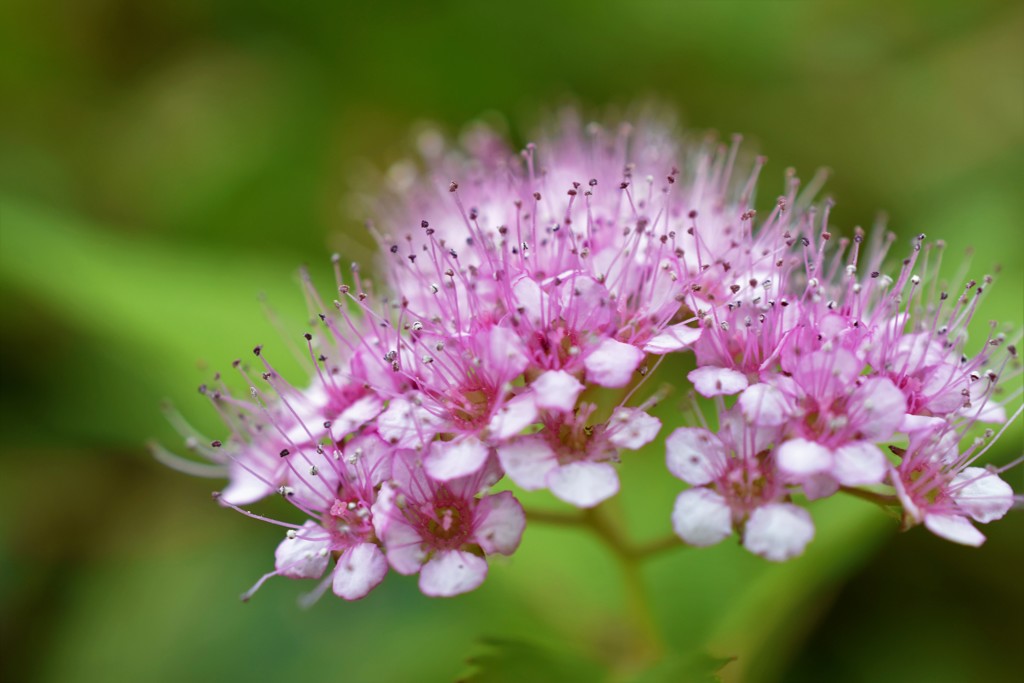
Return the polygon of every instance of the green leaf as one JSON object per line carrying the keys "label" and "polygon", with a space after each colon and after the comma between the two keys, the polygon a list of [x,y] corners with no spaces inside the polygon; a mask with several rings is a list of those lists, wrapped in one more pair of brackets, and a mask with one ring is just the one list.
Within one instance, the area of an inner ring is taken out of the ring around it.
{"label": "green leaf", "polygon": [[482,652],[469,658],[468,662],[475,670],[460,679],[459,683],[521,683],[525,681],[558,681],[562,683],[592,683],[606,679],[607,673],[600,664],[565,651],[557,651],[525,641],[493,638],[482,639]]}
{"label": "green leaf", "polygon": [[722,680],[718,673],[736,659],[732,657],[716,657],[703,652],[688,654],[671,654],[631,681],[631,683],[717,683]]}
{"label": "green leaf", "polygon": [[[61,378],[63,397],[68,408],[59,428],[76,435],[86,434],[109,442],[136,444],[163,426],[158,404],[164,396],[186,406],[198,406],[194,386],[209,379],[213,369],[227,367],[233,358],[244,357],[255,344],[263,342],[278,368],[298,381],[304,374],[262,309],[258,295],[261,290],[286,320],[304,320],[303,299],[294,275],[300,258],[285,254],[273,259],[240,249],[234,252],[180,248],[173,244],[148,240],[126,231],[119,232],[6,198],[0,198],[0,213],[4,227],[0,263],[0,279],[8,290],[5,306],[24,318],[29,331],[41,318],[68,332],[43,339],[55,347],[51,353],[28,339],[14,353],[44,357],[54,365],[45,375]],[[76,340],[71,355],[59,345],[63,338]],[[298,325],[286,326],[298,340],[304,329]]]}

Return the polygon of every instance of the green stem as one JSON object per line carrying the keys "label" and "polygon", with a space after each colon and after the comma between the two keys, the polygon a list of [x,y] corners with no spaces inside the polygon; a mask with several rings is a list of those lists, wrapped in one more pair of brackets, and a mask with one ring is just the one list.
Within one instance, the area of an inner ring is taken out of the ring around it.
{"label": "green stem", "polygon": [[883,506],[900,505],[900,501],[897,496],[879,493],[863,489],[853,487],[841,486],[840,491],[861,499]]}
{"label": "green stem", "polygon": [[644,560],[672,549],[688,547],[674,534],[642,543],[632,542],[616,525],[609,523],[605,515],[598,511],[604,509],[600,507],[593,509],[569,512],[534,510],[526,510],[526,516],[529,521],[557,526],[574,526],[584,528],[596,534],[615,554],[638,560]]}
{"label": "green stem", "polygon": [[610,501],[596,508],[570,512],[527,510],[527,518],[531,521],[561,526],[577,527],[585,529],[596,535],[618,560],[623,573],[627,609],[635,626],[636,641],[631,653],[635,660],[626,663],[627,667],[643,665],[655,660],[665,652],[665,644],[652,609],[642,570],[644,560],[670,549],[686,547],[675,535],[640,544],[630,540],[619,520],[621,516],[616,514],[608,508],[616,502]]}

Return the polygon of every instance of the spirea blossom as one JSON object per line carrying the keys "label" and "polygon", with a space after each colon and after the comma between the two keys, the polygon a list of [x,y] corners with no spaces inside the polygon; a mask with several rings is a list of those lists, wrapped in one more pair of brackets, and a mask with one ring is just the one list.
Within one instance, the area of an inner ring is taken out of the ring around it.
{"label": "spirea blossom", "polygon": [[[201,389],[225,422],[229,435],[210,442],[172,412],[190,450],[211,462],[209,466],[156,449],[159,458],[190,473],[227,476],[220,503],[264,520],[244,507],[276,492],[293,505],[301,521],[269,520],[286,528],[270,576],[320,580],[313,598],[329,589],[346,600],[360,599],[382,581],[388,569],[417,578],[425,595],[450,596],[478,588],[488,574],[488,557],[515,553],[528,519],[514,492],[544,490],[573,508],[593,508],[619,492],[618,462],[645,448],[666,453],[668,471],[687,485],[666,513],[682,543],[706,547],[736,534],[746,550],[775,562],[801,555],[816,531],[804,502],[846,491],[899,507],[906,526],[920,523],[949,540],[975,545],[983,538],[971,524],[1004,516],[1016,499],[997,471],[981,467],[982,442],[960,449],[977,423],[1004,424],[1020,393],[1002,388],[1019,374],[1016,347],[997,329],[971,354],[967,331],[990,277],[950,295],[934,276],[941,247],[916,238],[893,270],[887,269],[896,238],[882,228],[839,239],[828,228],[828,205],[815,201],[819,180],[804,188],[791,172],[763,216],[754,207],[762,158],[745,163],[738,144],[683,143],[665,123],[645,116],[634,124],[587,125],[568,112],[540,142],[516,152],[491,130],[475,128],[456,146],[430,134],[421,143],[424,159],[392,168],[371,228],[381,247],[379,288],[336,255],[334,289],[328,297],[303,275],[312,324],[304,333],[310,376],[295,384],[285,380],[258,346],[250,362],[234,362],[244,392],[220,377]],[[674,389],[708,398],[718,418],[713,425],[664,427],[652,409]],[[683,377],[658,372],[666,355],[691,353],[695,368]]]}

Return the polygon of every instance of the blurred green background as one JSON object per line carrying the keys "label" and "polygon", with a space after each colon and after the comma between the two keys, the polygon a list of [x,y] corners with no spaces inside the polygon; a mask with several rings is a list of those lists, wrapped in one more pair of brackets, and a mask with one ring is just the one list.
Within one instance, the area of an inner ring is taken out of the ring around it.
{"label": "blurred green background", "polygon": [[[572,531],[530,526],[517,556],[495,564],[482,590],[448,602],[422,597],[411,579],[392,576],[367,599],[353,605],[328,597],[306,612],[294,604],[306,584],[273,580],[247,605],[237,596],[271,565],[279,530],[218,508],[207,495],[217,485],[165,470],[142,447],[147,438],[180,444],[158,407],[168,397],[198,426],[218,436],[214,415],[194,387],[258,342],[281,360],[288,350],[256,297],[263,292],[293,338],[306,331],[295,269],[306,262],[321,276],[333,249],[368,263],[372,256],[351,193],[411,149],[411,127],[427,119],[454,131],[473,118],[501,119],[521,142],[541,112],[570,98],[588,109],[654,96],[676,107],[689,127],[741,133],[771,160],[761,178],[764,197],[778,193],[788,165],[806,177],[829,165],[837,230],[870,223],[882,208],[901,235],[925,232],[950,243],[949,263],[974,245],[973,276],[1000,262],[1003,270],[980,317],[1021,323],[1024,197],[1024,3],[1016,2],[705,2],[408,4],[215,0],[8,0],[0,6],[0,272],[3,331],[0,679],[10,681],[137,681],[240,680],[449,681],[463,673],[481,638],[525,639],[556,653],[615,652],[626,639],[619,568],[602,546]],[[991,538],[980,551],[953,546],[917,529],[901,536],[882,513],[858,501],[836,500],[814,508],[819,534],[803,559],[770,566],[732,545],[660,556],[645,568],[660,628],[677,651],[739,657],[722,674],[734,681],[1003,681],[1024,670],[1024,519],[1019,513],[984,530]],[[662,536],[677,487],[653,449],[625,463],[621,514],[639,538]],[[1006,463],[1022,451],[1019,427],[992,449],[993,460]],[[1019,467],[1007,477],[1018,492],[1024,481]],[[526,502],[550,504],[542,493]]]}

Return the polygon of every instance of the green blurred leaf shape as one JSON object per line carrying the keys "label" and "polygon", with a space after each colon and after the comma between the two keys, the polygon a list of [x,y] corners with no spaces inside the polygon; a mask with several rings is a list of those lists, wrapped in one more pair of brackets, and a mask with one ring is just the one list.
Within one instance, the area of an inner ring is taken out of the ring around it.
{"label": "green blurred leaf shape", "polygon": [[719,673],[735,659],[731,657],[717,657],[701,652],[693,654],[672,653],[633,680],[631,683],[717,683],[722,680]]}
{"label": "green blurred leaf shape", "polygon": [[459,683],[519,683],[523,681],[570,683],[595,683],[603,681],[622,681],[626,683],[715,683],[720,680],[718,672],[732,660],[728,658],[718,658],[704,653],[688,654],[671,653],[641,673],[621,679],[597,662],[564,649],[557,650],[523,640],[496,638],[485,638],[479,643],[480,652],[470,657],[467,662],[474,669],[471,673],[460,679]]}
{"label": "green blurred leaf shape", "polygon": [[[263,312],[257,296],[261,290],[276,309],[283,305],[285,317],[301,320],[302,295],[293,277],[299,259],[285,254],[272,261],[241,248],[231,252],[182,248],[109,230],[8,198],[0,198],[3,243],[0,249],[0,281],[15,292],[17,305],[43,306],[94,345],[73,363],[66,359],[50,359],[67,364],[69,372],[82,374],[68,378],[68,391],[90,384],[94,403],[103,403],[102,410],[87,404],[79,406],[91,419],[81,429],[127,444],[147,435],[135,427],[140,423],[150,429],[161,423],[157,402],[162,395],[194,406],[194,387],[213,373],[207,369],[197,373],[197,365],[223,369],[258,343],[265,342],[280,370],[294,377],[298,365]],[[120,377],[90,375],[92,363],[123,373]],[[127,388],[129,393],[111,391],[109,387]],[[295,338],[304,330],[296,326]]]}
{"label": "green blurred leaf shape", "polygon": [[564,683],[592,683],[606,679],[606,673],[600,664],[563,650],[555,650],[525,641],[495,638],[482,640],[482,652],[472,656],[467,661],[475,669],[458,683],[520,683],[524,681],[558,681]]}

